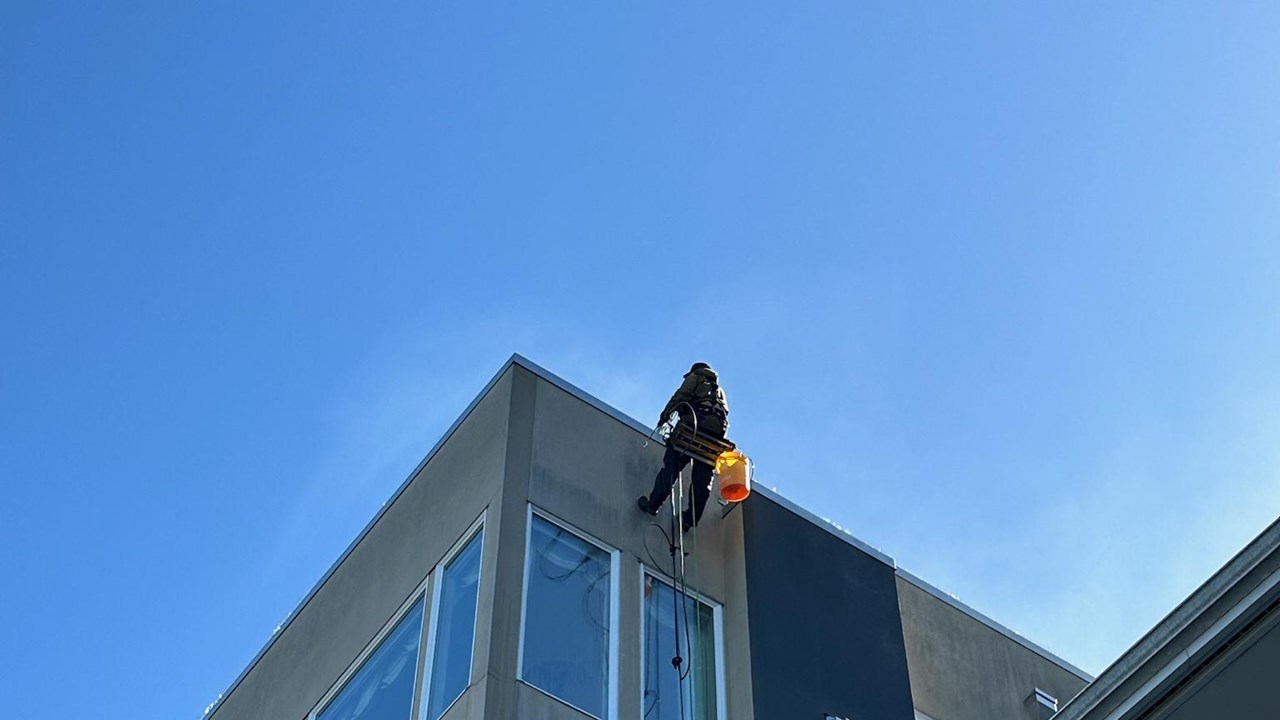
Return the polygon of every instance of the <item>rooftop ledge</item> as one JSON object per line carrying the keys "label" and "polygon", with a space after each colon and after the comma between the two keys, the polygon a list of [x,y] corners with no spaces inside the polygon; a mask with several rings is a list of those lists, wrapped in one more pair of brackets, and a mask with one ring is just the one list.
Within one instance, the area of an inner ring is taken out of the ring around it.
{"label": "rooftop ledge", "polygon": [[[652,429],[520,354],[514,353],[502,366],[395,491],[302,600],[275,629],[270,638],[235,680],[204,712],[205,718],[215,711],[271,647],[280,635],[404,491],[415,476],[434,456],[487,393],[512,366],[519,366],[647,437],[652,435]],[[1071,672],[1087,682],[1095,679],[1084,671],[974,609],[953,596],[899,567],[891,556],[861,540],[829,520],[820,517],[782,495],[774,488],[755,486],[753,490],[800,516],[845,542],[894,569],[897,576],[1035,653]]]}

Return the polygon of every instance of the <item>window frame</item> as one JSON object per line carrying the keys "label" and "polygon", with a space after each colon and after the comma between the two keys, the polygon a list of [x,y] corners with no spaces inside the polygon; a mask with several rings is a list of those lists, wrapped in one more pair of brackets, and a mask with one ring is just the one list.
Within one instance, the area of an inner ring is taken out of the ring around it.
{"label": "window frame", "polygon": [[419,638],[419,652],[415,664],[414,692],[408,720],[422,720],[426,709],[429,675],[435,655],[435,631],[438,626],[439,584],[444,569],[467,545],[477,534],[481,534],[480,545],[481,564],[477,581],[477,614],[472,630],[471,656],[468,661],[468,685],[441,714],[447,713],[474,683],[475,643],[481,619],[479,615],[479,593],[484,580],[484,535],[487,513],[487,507],[469,526],[415,588],[330,687],[306,716],[307,720],[317,720],[318,716],[346,686],[348,682],[420,599],[424,601],[423,615]]}
{"label": "window frame", "polygon": [[[331,686],[307,715],[308,720],[315,720],[342,691],[346,689],[346,685],[418,602],[424,599],[430,582],[430,574],[410,593],[408,597],[395,611],[387,622],[382,626]],[[420,672],[422,651],[421,644],[428,625],[427,608],[424,600],[422,624],[419,630],[419,655],[415,662],[415,672],[413,698],[411,702],[409,720],[415,717],[422,677]]]}
{"label": "window frame", "polygon": [[[619,677],[621,616],[620,599],[621,551],[530,502],[527,507],[520,622],[516,680],[521,684],[597,720],[618,720],[619,704]],[[530,562],[532,526],[535,516],[572,534],[581,540],[609,554],[610,561],[609,606],[610,627],[608,642],[608,664],[606,717],[602,718],[523,678],[526,635],[527,607],[530,577]]]}
{"label": "window frame", "polygon": [[479,613],[480,590],[484,580],[484,562],[486,509],[468,528],[432,569],[428,578],[431,596],[429,612],[424,618],[424,649],[420,659],[421,669],[418,681],[413,720],[425,720],[429,704],[430,682],[435,660],[437,631],[439,624],[441,585],[446,568],[468,545],[478,534],[480,543],[480,565],[477,571],[477,609],[472,628],[471,650],[467,665],[467,685],[441,712],[442,718],[456,704],[474,683],[474,664],[478,631],[481,620]]}
{"label": "window frame", "polygon": [[[723,605],[707,596],[691,588],[686,588],[685,593],[688,597],[711,608],[713,617],[715,671],[716,720],[727,720],[727,698],[724,637]],[[659,570],[651,568],[640,561],[639,606],[638,639],[640,651],[639,660],[638,686],[641,690],[640,695],[640,714],[644,714],[644,670],[647,659],[645,655],[645,637],[647,617],[645,610],[645,595],[644,590],[646,577],[650,577],[675,591],[676,585],[675,580]]]}

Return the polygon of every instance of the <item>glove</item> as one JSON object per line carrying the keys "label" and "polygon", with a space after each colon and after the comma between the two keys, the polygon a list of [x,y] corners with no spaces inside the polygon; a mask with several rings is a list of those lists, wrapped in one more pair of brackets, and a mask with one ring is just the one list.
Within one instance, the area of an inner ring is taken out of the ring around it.
{"label": "glove", "polygon": [[668,439],[674,430],[679,418],[679,413],[674,411],[664,420],[660,419],[660,423],[657,431],[662,437],[664,441]]}

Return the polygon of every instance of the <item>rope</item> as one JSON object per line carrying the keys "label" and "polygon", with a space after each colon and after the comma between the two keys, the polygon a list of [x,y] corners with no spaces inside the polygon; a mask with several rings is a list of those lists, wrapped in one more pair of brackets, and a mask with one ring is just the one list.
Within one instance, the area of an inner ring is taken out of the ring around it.
{"label": "rope", "polygon": [[[694,662],[693,639],[690,631],[688,581],[686,570],[685,533],[682,514],[685,503],[683,468],[674,478],[674,493],[671,499],[671,532],[669,536],[658,523],[650,523],[645,527],[656,527],[666,540],[672,557],[673,623],[675,654],[671,661],[678,677],[680,719],[686,720],[685,693],[685,681],[692,675]],[[698,517],[695,508],[689,506],[692,551],[696,554]],[[698,419],[696,410],[689,402],[681,402],[676,408],[687,407],[694,437],[697,436]],[[656,567],[662,567],[653,556],[646,535],[644,541],[646,554]],[[701,638],[701,612],[695,608],[696,637]],[[690,484],[693,480],[693,463],[700,461],[687,455]],[[687,664],[681,654],[681,630],[684,634],[684,647],[689,656]],[[658,705],[661,698],[655,698],[653,705],[643,712],[646,718]],[[696,703],[692,685],[689,690],[691,703]],[[653,438],[655,429],[646,440],[645,447]],[[695,579],[697,575],[695,560],[693,564]],[[656,628],[656,613],[653,621]]]}

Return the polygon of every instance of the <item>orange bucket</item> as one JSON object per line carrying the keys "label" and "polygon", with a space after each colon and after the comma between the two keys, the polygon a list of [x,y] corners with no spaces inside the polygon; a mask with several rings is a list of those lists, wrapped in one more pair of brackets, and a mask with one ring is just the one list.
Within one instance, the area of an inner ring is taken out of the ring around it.
{"label": "orange bucket", "polygon": [[739,502],[747,498],[751,491],[751,485],[752,465],[748,457],[736,450],[728,450],[718,456],[715,466],[715,472],[720,481],[720,489],[721,497],[728,502]]}

